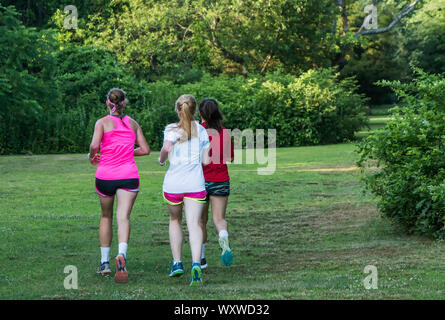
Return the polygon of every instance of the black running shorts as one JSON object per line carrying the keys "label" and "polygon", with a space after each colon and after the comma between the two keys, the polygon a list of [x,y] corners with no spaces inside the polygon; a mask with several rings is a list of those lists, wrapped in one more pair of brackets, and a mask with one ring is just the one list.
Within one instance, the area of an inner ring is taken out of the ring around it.
{"label": "black running shorts", "polygon": [[140,183],[139,179],[134,179],[112,180],[103,180],[95,178],[95,184],[96,190],[99,195],[106,197],[113,197],[116,193],[117,189],[122,189],[131,192],[138,192]]}

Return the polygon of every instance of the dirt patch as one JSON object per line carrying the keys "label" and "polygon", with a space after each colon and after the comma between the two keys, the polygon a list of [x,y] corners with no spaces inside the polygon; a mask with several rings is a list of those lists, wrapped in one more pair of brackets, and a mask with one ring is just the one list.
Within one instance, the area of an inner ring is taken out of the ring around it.
{"label": "dirt patch", "polygon": [[[77,156],[59,156],[54,158],[51,160],[60,161],[78,161],[82,159],[81,157]],[[87,160],[87,158],[85,155],[85,160]]]}
{"label": "dirt patch", "polygon": [[329,198],[336,197],[336,195],[334,194],[330,194],[318,193],[309,194],[312,196],[312,197],[323,198]]}

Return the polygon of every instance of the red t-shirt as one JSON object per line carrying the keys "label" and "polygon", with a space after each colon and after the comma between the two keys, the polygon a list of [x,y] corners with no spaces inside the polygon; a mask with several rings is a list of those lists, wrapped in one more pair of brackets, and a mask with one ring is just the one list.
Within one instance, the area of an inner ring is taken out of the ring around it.
{"label": "red t-shirt", "polygon": [[[233,161],[234,155],[234,150],[232,141],[230,133],[226,128],[222,127],[217,133],[215,129],[208,129],[207,132],[209,136],[210,145],[210,149],[209,153],[211,161],[207,166],[203,166],[203,170],[204,176],[206,182],[224,182],[230,179],[228,172],[228,168],[226,164],[227,161]],[[200,124],[207,129],[207,124],[204,122]]]}

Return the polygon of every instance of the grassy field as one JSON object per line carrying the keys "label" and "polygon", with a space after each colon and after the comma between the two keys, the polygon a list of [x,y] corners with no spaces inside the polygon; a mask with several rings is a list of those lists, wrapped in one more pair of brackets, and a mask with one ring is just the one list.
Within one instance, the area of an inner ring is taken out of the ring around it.
{"label": "grassy field", "polygon": [[[229,233],[236,260],[230,268],[222,266],[214,227],[209,225],[209,243],[206,250],[209,267],[204,273],[202,288],[188,287],[188,277],[169,279],[168,274],[171,258],[168,237],[168,214],[161,196],[161,187],[165,169],[156,165],[157,153],[136,161],[141,172],[141,189],[131,217],[132,231],[128,255],[129,283],[115,284],[113,277],[103,277],[95,274],[99,259],[98,229],[100,210],[93,183],[95,169],[87,162],[86,155],[0,156],[0,170],[2,181],[0,188],[0,257],[3,264],[0,270],[0,299],[391,299],[418,299],[443,298],[445,291],[444,263],[445,247],[442,243],[423,238],[405,235],[379,216],[374,199],[361,195],[361,183],[355,165],[357,157],[352,144],[278,149],[277,154],[277,171],[271,176],[256,175],[256,165],[231,165],[232,189],[228,210]],[[67,264],[78,267],[79,285],[78,290],[66,290],[63,285]],[[366,290],[362,282],[366,275],[363,270],[368,264],[378,267],[378,289]],[[188,271],[190,267],[190,250],[186,241],[183,260]],[[111,254],[116,254],[118,245],[114,241]]]}
{"label": "grassy field", "polygon": [[386,125],[387,121],[391,119],[391,115],[388,110],[393,106],[391,105],[379,105],[371,107],[371,113],[369,119],[369,126],[363,128],[355,134],[356,138],[360,139],[367,136],[373,131],[377,129],[382,128]]}

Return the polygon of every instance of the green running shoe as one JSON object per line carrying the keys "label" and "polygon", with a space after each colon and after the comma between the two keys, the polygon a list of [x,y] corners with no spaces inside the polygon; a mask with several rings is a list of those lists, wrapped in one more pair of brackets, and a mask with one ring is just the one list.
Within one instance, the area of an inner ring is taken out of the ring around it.
{"label": "green running shoe", "polygon": [[183,275],[184,274],[184,270],[182,262],[181,261],[176,263],[172,262],[172,264],[169,276],[172,277],[178,277]]}
{"label": "green running shoe", "polygon": [[227,237],[222,237],[220,238],[219,239],[219,244],[222,250],[221,258],[223,265],[228,266],[232,265],[234,256],[232,251],[229,246],[229,242]]}
{"label": "green running shoe", "polygon": [[190,286],[193,287],[202,284],[202,271],[200,263],[193,263],[192,267],[191,272]]}

